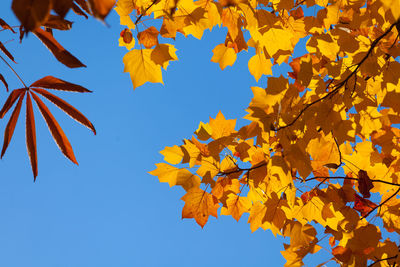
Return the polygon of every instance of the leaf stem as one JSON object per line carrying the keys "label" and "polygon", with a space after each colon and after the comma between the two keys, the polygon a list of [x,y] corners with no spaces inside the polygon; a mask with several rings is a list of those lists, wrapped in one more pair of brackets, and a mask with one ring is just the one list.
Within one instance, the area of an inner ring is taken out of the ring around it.
{"label": "leaf stem", "polygon": [[13,72],[21,82],[23,84],[24,88],[28,88],[22,79],[12,67],[0,54],[0,57],[4,62]]}

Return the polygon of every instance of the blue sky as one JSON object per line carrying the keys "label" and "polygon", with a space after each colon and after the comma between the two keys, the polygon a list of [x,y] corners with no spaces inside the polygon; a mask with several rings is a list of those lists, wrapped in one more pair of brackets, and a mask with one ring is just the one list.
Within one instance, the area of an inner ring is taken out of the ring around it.
{"label": "blue sky", "polygon": [[[280,266],[285,262],[279,251],[283,249],[282,239],[276,239],[269,230],[251,233],[246,216],[237,223],[233,218],[225,216],[213,219],[202,229],[192,220],[181,220],[183,190],[159,183],[157,178],[148,174],[162,158],[158,152],[166,146],[181,144],[183,138],[190,138],[201,120],[206,122],[220,111],[228,118],[241,118],[252,96],[250,87],[257,84],[246,68],[251,53],[241,53],[234,66],[221,71],[218,64],[210,62],[213,47],[225,40],[225,31],[207,32],[201,41],[191,38],[177,38],[175,44],[179,61],[171,63],[164,75],[164,84],[147,84],[133,91],[129,75],[123,72],[122,56],[128,51],[118,46],[119,33],[122,29],[115,11],[107,19],[108,27],[93,19],[86,20],[71,13],[67,17],[75,22],[70,32],[54,32],[57,40],[89,67],[82,69],[69,69],[58,63],[36,37],[31,34],[19,44],[18,37],[1,31],[1,41],[7,41],[6,46],[14,55],[18,64],[13,65],[27,85],[48,74],[86,87],[94,92],[90,94],[55,92],[84,113],[94,124],[98,133],[95,137],[89,130],[74,121],[47,102],[72,144],[79,166],[68,161],[58,150],[39,112],[35,110],[38,149],[39,175],[34,184],[25,146],[24,115],[19,120],[10,147],[1,161],[0,192],[0,266],[237,266]],[[18,24],[10,9],[11,1],[0,1],[1,17],[11,25]],[[3,63],[0,70],[13,90],[22,86]],[[1,106],[8,95],[1,86],[0,100]],[[7,122],[8,115],[0,123],[2,133]],[[266,86],[266,78],[259,80],[259,86]]]}

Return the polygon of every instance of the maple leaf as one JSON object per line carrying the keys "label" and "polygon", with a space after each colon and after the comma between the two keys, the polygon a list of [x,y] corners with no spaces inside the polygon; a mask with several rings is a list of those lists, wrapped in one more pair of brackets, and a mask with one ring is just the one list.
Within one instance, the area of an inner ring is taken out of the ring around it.
{"label": "maple leaf", "polygon": [[226,202],[227,207],[222,207],[221,211],[221,215],[230,215],[237,221],[239,221],[244,212],[248,212],[249,211],[251,207],[251,203],[249,199],[245,197],[241,197],[233,194],[230,194],[227,199]]}
{"label": "maple leaf", "polygon": [[264,54],[259,53],[259,54],[254,55],[248,62],[248,67],[251,74],[253,75],[257,82],[261,77],[263,75],[272,75],[272,64],[270,60],[265,58]]}
{"label": "maple leaf", "polygon": [[124,56],[123,61],[125,66],[124,68],[124,72],[128,72],[130,73],[134,89],[142,85],[147,82],[158,83],[163,83],[162,79],[161,66],[157,65],[151,58],[151,55],[154,49],[143,49],[141,50],[133,49]]}
{"label": "maple leaf", "polygon": [[363,198],[356,194],[355,195],[355,199],[354,206],[353,208],[361,213],[362,216],[366,216],[366,215],[377,207],[377,205],[371,201],[367,199]]}
{"label": "maple leaf", "polygon": [[144,44],[142,45],[146,48],[151,48],[156,45],[158,44],[158,39],[159,31],[153,26],[150,27],[145,30],[146,31],[139,32],[137,37],[139,41],[140,44]]}
{"label": "maple leaf", "polygon": [[218,201],[216,197],[210,194],[199,188],[196,187],[189,190],[182,198],[185,202],[185,206],[183,207],[182,214],[182,218],[194,218],[199,225],[203,228],[207,222],[210,215],[211,215],[217,218],[218,216],[217,212],[219,205]]}
{"label": "maple leaf", "polygon": [[155,164],[158,168],[148,173],[158,177],[160,182],[167,182],[171,187],[177,185],[182,186],[186,191],[194,187],[198,187],[200,184],[200,178],[192,173],[186,169],[180,169],[164,163]]}
{"label": "maple leaf", "polygon": [[213,56],[210,61],[214,62],[219,63],[219,65],[222,70],[228,66],[232,66],[236,60],[236,54],[233,48],[228,47],[223,44],[218,44],[213,50]]}
{"label": "maple leaf", "polygon": [[226,120],[224,116],[220,111],[217,115],[215,119],[211,118],[209,124],[212,131],[211,135],[214,140],[218,139],[222,137],[228,136],[236,131],[234,129],[236,124],[236,120]]}
{"label": "maple leaf", "polygon": [[360,192],[363,196],[364,198],[368,198],[372,195],[370,195],[370,191],[374,186],[366,171],[364,170],[359,170],[358,175],[358,188]]}

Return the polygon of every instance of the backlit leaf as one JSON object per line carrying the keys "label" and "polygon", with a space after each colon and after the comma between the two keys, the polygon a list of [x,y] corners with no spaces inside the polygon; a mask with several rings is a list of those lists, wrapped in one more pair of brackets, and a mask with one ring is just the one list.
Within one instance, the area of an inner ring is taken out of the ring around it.
{"label": "backlit leaf", "polygon": [[218,200],[212,195],[199,188],[196,187],[189,190],[182,198],[183,201],[185,201],[185,205],[182,211],[182,218],[194,218],[199,225],[203,228],[207,222],[210,215],[216,217],[218,216],[217,211],[219,207]]}
{"label": "backlit leaf", "polygon": [[53,116],[45,105],[35,93],[31,92],[31,94],[33,98],[38,106],[41,113],[46,122],[51,133],[55,141],[59,148],[65,156],[73,162],[78,165],[78,164],[76,160],[71,146],[68,140],[63,131]]}
{"label": "backlit leaf", "polygon": [[32,88],[32,90],[40,94],[49,100],[58,107],[78,122],[85,126],[91,130],[92,130],[95,135],[96,131],[92,123],[80,112],[72,106],[60,98],[43,89],[37,88]]}
{"label": "backlit leaf", "polygon": [[139,50],[133,49],[124,56],[123,61],[125,66],[124,68],[124,72],[129,72],[130,74],[134,89],[142,85],[147,82],[158,83],[163,83],[162,79],[161,66],[156,64],[151,58],[152,49],[145,49]]}
{"label": "backlit leaf", "polygon": [[61,46],[51,34],[45,31],[40,28],[36,28],[33,32],[44,44],[56,58],[59,61],[68,67],[72,68],[83,67],[87,67],[82,63],[62,46]]}
{"label": "backlit leaf", "polygon": [[24,0],[13,0],[12,5],[12,9],[26,31],[31,31],[42,25],[43,22],[45,22],[49,14],[51,6],[51,0],[42,0],[38,1]]}
{"label": "backlit leaf", "polygon": [[79,85],[74,84],[54,77],[52,76],[47,76],[45,77],[40,79],[31,84],[30,87],[34,87],[59,90],[65,91],[78,92],[84,93],[82,92],[91,92],[91,91]]}
{"label": "backlit leaf", "polygon": [[36,145],[36,138],[35,121],[34,116],[31,99],[29,93],[27,93],[26,102],[26,142],[28,154],[30,161],[34,178],[35,181],[38,174],[37,150]]}
{"label": "backlit leaf", "polygon": [[19,117],[20,112],[22,104],[25,94],[24,90],[19,96],[19,99],[15,108],[8,122],[5,130],[4,137],[3,145],[0,158],[2,158],[4,155],[10,142],[13,135],[16,124]]}

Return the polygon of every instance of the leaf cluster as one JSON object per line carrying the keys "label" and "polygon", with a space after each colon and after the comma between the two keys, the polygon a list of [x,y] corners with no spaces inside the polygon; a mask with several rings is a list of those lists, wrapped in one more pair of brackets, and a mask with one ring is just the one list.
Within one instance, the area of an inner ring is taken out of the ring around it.
{"label": "leaf cluster", "polygon": [[[253,54],[248,63],[248,70],[258,83],[262,76],[268,76],[266,85],[251,87],[254,96],[246,109],[248,124],[236,130],[236,120],[228,120],[220,113],[205,124],[201,122],[192,139],[185,139],[183,144],[165,148],[161,153],[167,163],[159,163],[150,173],[171,186],[181,186],[185,191],[182,218],[193,218],[203,228],[210,216],[229,215],[238,220],[247,212],[251,230],[270,229],[274,235],[281,235],[291,240],[281,253],[287,261],[286,266],[303,266],[303,258],[323,248],[331,253],[329,260],[345,266],[383,266],[400,264],[398,236],[399,232],[400,150],[399,144],[400,132],[397,126],[400,121],[400,70],[399,55],[400,5],[398,1],[384,0],[361,1],[309,0],[298,1],[208,0],[119,0],[116,9],[125,28],[121,33],[120,44],[129,50],[123,60],[135,88],[147,82],[162,82],[162,68],[166,69],[170,61],[177,60],[173,43],[178,34],[201,39],[204,31],[219,27],[227,28],[225,41],[215,47],[211,61],[218,63],[222,70],[234,64],[240,53],[248,52]],[[274,78],[272,67],[289,65],[291,71]],[[302,55],[293,52],[304,44],[306,52]]]}
{"label": "leaf cluster", "polygon": [[[81,86],[51,76],[47,76],[34,82],[28,87],[21,77],[14,69],[9,61],[16,63],[13,55],[6,47],[4,43],[0,41],[0,49],[3,53],[0,58],[10,71],[14,73],[20,81],[23,87],[11,91],[0,112],[0,118],[4,117],[14,106],[5,129],[1,158],[3,157],[12,138],[20,113],[23,101],[25,100],[26,108],[26,119],[25,123],[26,133],[26,144],[34,178],[38,175],[38,167],[35,122],[32,100],[35,102],[47,125],[55,142],[63,154],[74,163],[78,164],[70,144],[65,134],[45,103],[41,100],[40,96],[51,102],[72,118],[96,133],[94,126],[84,115],[66,101],[51,93],[48,89],[83,93],[91,91]],[[24,37],[31,32],[42,42],[59,62],[70,68],[86,67],[83,63],[62,46],[53,35],[53,31],[63,31],[70,30],[73,23],[65,18],[66,14],[71,10],[76,14],[87,19],[89,15],[103,20],[115,4],[115,0],[45,0],[41,1],[21,0],[12,0],[12,10],[22,25],[18,26],[11,26],[4,20],[0,19],[1,32],[7,31],[15,35],[19,30],[19,37],[21,44]],[[0,79],[8,92],[9,86],[4,76],[0,73]]]}

